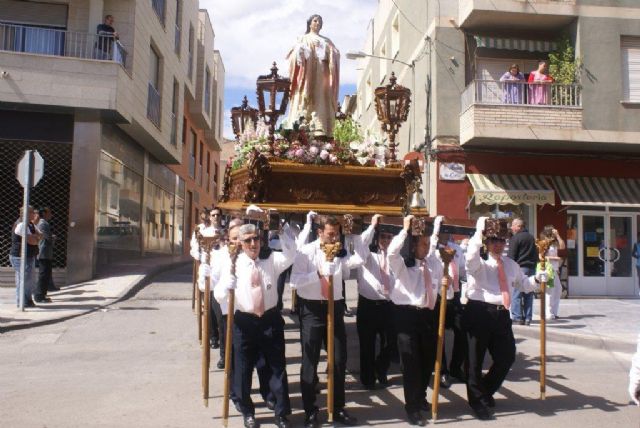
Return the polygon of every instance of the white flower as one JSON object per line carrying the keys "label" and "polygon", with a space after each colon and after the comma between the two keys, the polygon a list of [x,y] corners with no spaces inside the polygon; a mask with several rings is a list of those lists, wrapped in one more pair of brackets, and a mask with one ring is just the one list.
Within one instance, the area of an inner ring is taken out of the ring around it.
{"label": "white flower", "polygon": [[353,141],[349,143],[349,148],[354,151],[359,151],[360,149],[361,144],[360,143],[356,141]]}
{"label": "white flower", "polygon": [[316,156],[317,155],[319,151],[317,147],[313,146],[312,145],[309,149],[310,154],[314,156]]}
{"label": "white flower", "polygon": [[323,148],[328,151],[332,150],[333,148],[332,144],[330,143],[326,143],[328,144],[325,144]]}
{"label": "white flower", "polygon": [[381,159],[376,159],[375,162],[376,167],[381,168],[381,169],[385,167],[385,161]]}
{"label": "white flower", "polygon": [[358,157],[357,160],[362,166],[366,165],[368,161],[368,158],[366,157]]}
{"label": "white flower", "polygon": [[326,150],[322,150],[319,155],[322,160],[326,160],[329,156],[329,152]]}
{"label": "white flower", "polygon": [[336,155],[332,154],[330,154],[329,159],[331,163],[337,163],[338,159]]}

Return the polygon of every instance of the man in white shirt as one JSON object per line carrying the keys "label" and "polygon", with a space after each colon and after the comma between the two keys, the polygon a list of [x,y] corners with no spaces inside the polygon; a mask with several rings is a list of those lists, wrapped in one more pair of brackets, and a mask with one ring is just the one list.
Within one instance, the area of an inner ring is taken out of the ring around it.
{"label": "man in white shirt", "polygon": [[[427,422],[426,415],[431,409],[426,399],[426,393],[435,364],[437,327],[435,323],[435,306],[438,290],[437,286],[442,276],[441,265],[435,254],[437,236],[442,218],[438,216],[434,223],[434,233],[430,239],[426,236],[409,236],[413,214],[404,218],[403,228],[392,240],[388,249],[388,261],[395,278],[395,283],[389,297],[393,303],[393,315],[397,336],[398,349],[401,361],[405,407],[410,425],[425,426]],[[408,237],[411,241],[409,255],[406,261],[401,252]]]}
{"label": "man in white shirt", "polygon": [[320,244],[332,244],[340,241],[341,234],[339,221],[335,216],[329,215],[321,219],[318,231],[318,239],[300,248],[293,265],[291,277],[291,286],[296,290],[298,298],[302,348],[301,390],[305,414],[305,428],[312,428],[318,425],[318,409],[315,404],[316,398],[317,367],[323,340],[326,335],[327,304],[329,277],[333,277],[335,359],[334,376],[334,420],[343,424],[352,426],[357,424],[357,420],[345,411],[345,392],[344,388],[347,356],[346,332],[344,322],[344,304],[342,294],[342,278],[349,274],[349,270],[363,265],[362,250],[359,245],[354,246],[355,254],[349,255],[344,249],[331,261],[327,261]]}
{"label": "man in white shirt", "polygon": [[234,367],[234,390],[243,416],[245,428],[253,428],[258,426],[255,417],[255,407],[251,397],[251,383],[253,369],[261,352],[271,370],[270,388],[275,398],[275,423],[279,428],[290,427],[289,421],[285,417],[291,413],[285,360],[284,321],[277,308],[277,278],[294,260],[296,252],[295,244],[288,232],[288,225],[285,225],[280,237],[282,252],[272,252],[264,259],[260,258],[261,241],[256,226],[251,224],[245,224],[238,229],[242,250],[236,261],[236,272],[233,276],[229,269],[222,273],[221,286],[216,288],[216,298],[221,302],[226,296],[224,289],[235,289],[235,306],[233,337]]}
{"label": "man in white shirt", "polygon": [[[449,265],[449,277],[451,280],[447,294],[447,305],[445,325],[446,329],[452,330],[454,343],[449,364],[447,364],[447,356],[445,351],[442,356],[441,388],[449,388],[451,384],[451,376],[464,383],[466,382],[466,377],[463,366],[467,358],[467,339],[462,324],[463,307],[461,303],[461,279],[466,277],[465,266],[465,258],[463,249],[455,243],[449,233],[439,233],[439,244],[455,250],[455,254],[454,258]],[[439,251],[435,253],[444,270],[444,265],[440,257]],[[441,295],[436,303],[436,308],[439,308]],[[447,350],[445,344],[443,349]]]}
{"label": "man in white shirt", "polygon": [[632,361],[629,376],[629,384],[628,391],[633,402],[638,406],[640,406],[640,334],[638,337],[638,345],[637,350],[632,359]]}
{"label": "man in white shirt", "polygon": [[[537,287],[536,282],[546,282],[546,272],[540,272],[533,276],[527,277],[515,261],[502,255],[506,241],[511,236],[506,221],[481,217],[477,222],[475,235],[469,241],[466,256],[466,267],[468,290],[468,300],[463,317],[463,322],[467,335],[469,354],[469,369],[467,387],[468,401],[478,419],[483,420],[493,419],[493,409],[495,405],[494,394],[499,389],[515,360],[516,349],[509,309],[514,290],[525,292],[533,292]],[[486,351],[491,355],[493,362],[486,375],[481,374]],[[483,244],[483,233],[488,252],[487,260],[483,260],[479,254]]]}
{"label": "man in white shirt", "polygon": [[[360,379],[365,389],[374,390],[376,379],[383,388],[388,386],[387,374],[389,366],[395,338],[392,316],[392,304],[389,297],[394,280],[387,258],[387,250],[393,236],[390,226],[379,225],[380,215],[374,215],[369,226],[361,236],[365,261],[362,267],[358,268],[357,280],[359,297],[358,301],[357,326],[360,354]],[[379,337],[379,352],[376,356],[376,341]],[[375,247],[370,249],[371,242],[375,242]]]}

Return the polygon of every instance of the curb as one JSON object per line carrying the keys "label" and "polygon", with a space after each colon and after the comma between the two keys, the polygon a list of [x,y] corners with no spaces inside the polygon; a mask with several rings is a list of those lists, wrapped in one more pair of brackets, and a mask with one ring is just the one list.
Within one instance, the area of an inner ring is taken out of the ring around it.
{"label": "curb", "polygon": [[54,324],[89,314],[127,300],[134,296],[147,285],[151,283],[153,278],[163,273],[190,263],[189,259],[160,265],[143,274],[141,278],[132,282],[123,292],[111,301],[104,304],[100,304],[93,308],[83,310],[71,315],[66,315],[56,318],[5,326],[0,326],[0,333],[12,331],[20,330]]}
{"label": "curb", "polygon": [[[574,345],[594,349],[600,349],[620,352],[632,354],[637,350],[637,344],[615,339],[611,339],[600,336],[560,332],[547,328],[546,331],[546,341]],[[514,335],[539,340],[540,336],[540,331],[539,324],[533,324],[527,327],[514,325],[513,328]]]}

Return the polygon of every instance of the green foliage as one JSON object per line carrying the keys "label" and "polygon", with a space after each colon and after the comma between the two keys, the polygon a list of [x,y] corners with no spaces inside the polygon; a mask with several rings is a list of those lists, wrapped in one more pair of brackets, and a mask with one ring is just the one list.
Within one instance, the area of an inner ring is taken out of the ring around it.
{"label": "green foliage", "polygon": [[363,137],[360,130],[359,124],[352,119],[350,116],[345,119],[336,121],[333,133],[333,137],[336,142],[341,143],[348,143],[356,141],[359,142],[363,141]]}
{"label": "green foliage", "polygon": [[580,70],[582,65],[582,61],[580,57],[576,57],[574,49],[568,36],[564,34],[557,42],[557,49],[549,54],[549,70],[550,74],[554,79],[556,83],[567,84],[579,83],[580,77]]}

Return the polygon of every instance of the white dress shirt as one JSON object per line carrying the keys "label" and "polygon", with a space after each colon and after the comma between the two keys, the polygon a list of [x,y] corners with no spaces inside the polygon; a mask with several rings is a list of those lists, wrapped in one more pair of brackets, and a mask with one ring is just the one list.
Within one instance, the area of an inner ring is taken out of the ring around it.
{"label": "white dress shirt", "polygon": [[[265,312],[276,306],[278,301],[277,282],[278,276],[292,264],[296,254],[295,243],[290,234],[285,232],[280,234],[280,240],[282,248],[281,252],[273,251],[267,259],[258,258],[254,261],[244,253],[240,253],[236,261],[236,272],[235,309],[244,312],[253,312],[253,303],[251,292],[252,285],[251,277],[254,266],[260,270]],[[228,284],[232,279],[230,269],[230,262],[223,262],[221,266],[223,270],[220,280],[214,289],[214,295],[219,304],[228,300]]]}
{"label": "white dress shirt", "polygon": [[[462,286],[461,279],[465,273],[465,257],[462,248],[450,240],[447,244],[448,247],[454,249],[456,252],[453,260],[456,264],[458,268],[458,280],[459,282],[457,291],[460,291]],[[454,277],[453,273],[454,273],[452,264],[450,262],[448,270],[449,277],[451,278],[451,282],[447,290],[447,300],[452,300],[456,291],[453,282]],[[444,273],[444,264],[442,261],[439,251],[435,251],[437,259],[440,263],[440,271]],[[440,284],[437,284],[438,288],[440,288]],[[439,294],[441,294],[439,290]]]}
{"label": "white dress shirt", "polygon": [[[375,233],[375,228],[370,226],[361,235],[364,260],[364,264],[357,269],[357,274],[358,292],[365,298],[371,300],[388,300],[389,296],[384,294],[384,287],[381,273],[382,259],[387,257],[380,249],[377,253],[372,253],[369,248]],[[394,282],[394,277],[387,259],[387,268],[389,272],[389,288],[392,289]]]}
{"label": "white dress shirt", "polygon": [[[299,249],[292,270],[290,281],[290,286],[297,291],[297,295],[303,299],[312,300],[326,300],[322,295],[319,273],[320,268],[326,259],[324,254],[320,246],[320,240],[318,239]],[[337,269],[333,277],[334,300],[342,300],[342,279],[348,277],[350,269],[355,269],[363,264],[362,250],[361,245],[355,245],[355,253],[341,258],[334,258],[333,262],[338,264]],[[356,244],[361,241],[355,240]]]}
{"label": "white dress shirt", "polygon": [[[204,251],[200,251],[200,246],[196,237],[196,233],[194,230],[190,243],[190,254],[194,259],[198,260],[202,263],[206,263],[206,254]],[[211,225],[207,226],[203,223],[197,225],[197,229],[203,237],[211,237],[216,235],[220,235],[222,230],[218,227]]]}
{"label": "white dress shirt", "polygon": [[[410,305],[425,308],[427,308],[427,298],[424,280],[424,273],[421,267],[421,260],[416,259],[416,265],[408,268],[400,252],[408,235],[407,231],[403,229],[393,239],[389,245],[388,250],[388,261],[395,278],[395,282],[392,290],[390,294],[390,300],[397,305]],[[437,284],[439,284],[442,273],[441,263],[436,256],[435,248],[437,243],[433,238],[430,241],[430,248],[427,257],[425,257],[426,267],[429,270],[432,281],[431,288],[431,303],[435,305],[438,291]]]}
{"label": "white dress shirt", "polygon": [[[498,265],[496,259],[491,255],[488,256],[487,260],[483,260],[480,255],[480,250],[482,247],[482,240],[481,233],[477,232],[470,240],[467,248],[466,259],[467,289],[467,296],[469,300],[475,300],[498,305],[504,305],[498,277]],[[505,256],[502,256],[503,264],[509,288],[509,293],[513,295],[513,289],[518,289],[524,292],[533,292],[537,287],[534,276],[528,277],[524,274],[517,263],[513,260]]]}
{"label": "white dress shirt", "polygon": [[640,403],[636,395],[637,392],[640,391],[640,334],[638,337],[638,345],[637,350],[632,359],[630,371],[629,376],[629,385],[628,390],[631,398],[638,406]]}

